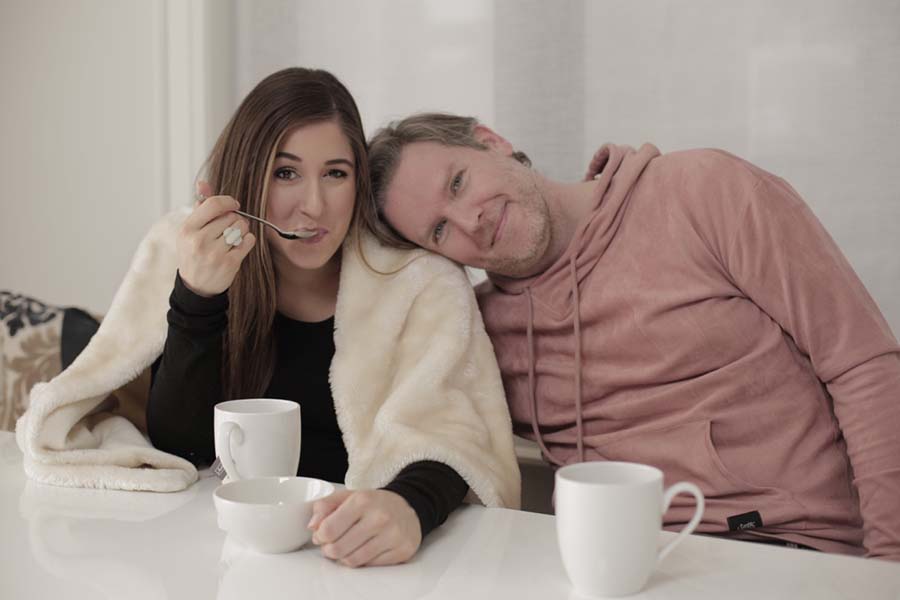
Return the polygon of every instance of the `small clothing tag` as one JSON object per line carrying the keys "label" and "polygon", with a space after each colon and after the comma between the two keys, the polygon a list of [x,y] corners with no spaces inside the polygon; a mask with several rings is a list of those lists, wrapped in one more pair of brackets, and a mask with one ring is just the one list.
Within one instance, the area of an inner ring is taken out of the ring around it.
{"label": "small clothing tag", "polygon": [[763,526],[763,522],[760,514],[757,510],[745,513],[728,517],[727,518],[728,527],[730,531],[738,531],[757,528]]}
{"label": "small clothing tag", "polygon": [[211,466],[211,470],[213,474],[221,480],[223,480],[226,478],[227,474],[225,469],[219,458],[217,457]]}

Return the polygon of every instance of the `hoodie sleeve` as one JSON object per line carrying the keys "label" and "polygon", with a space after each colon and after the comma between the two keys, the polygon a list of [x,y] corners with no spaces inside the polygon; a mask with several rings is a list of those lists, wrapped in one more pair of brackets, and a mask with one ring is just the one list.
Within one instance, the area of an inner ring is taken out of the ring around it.
{"label": "hoodie sleeve", "polygon": [[799,195],[783,180],[760,170],[754,172],[755,183],[745,193],[741,214],[735,216],[725,257],[726,267],[738,286],[791,336],[799,349],[810,358],[813,368],[833,399],[834,411],[847,446],[863,519],[863,542],[869,556],[900,560],[900,511],[896,510],[900,491],[900,405],[900,348],[883,316],[841,251]]}

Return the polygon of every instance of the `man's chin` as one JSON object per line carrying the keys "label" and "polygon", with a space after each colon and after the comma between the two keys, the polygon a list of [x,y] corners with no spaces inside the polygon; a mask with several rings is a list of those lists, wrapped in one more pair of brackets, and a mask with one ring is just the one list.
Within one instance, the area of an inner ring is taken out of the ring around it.
{"label": "man's chin", "polygon": [[494,268],[486,268],[485,270],[489,278],[494,281],[527,279],[539,274],[542,270],[537,267],[527,268],[523,266],[501,266]]}
{"label": "man's chin", "polygon": [[536,276],[548,268],[552,262],[547,262],[546,257],[546,246],[539,251],[534,247],[528,256],[515,259],[501,260],[494,261],[493,264],[486,265],[484,269],[488,274],[491,279],[496,281],[501,279],[514,280],[527,279]]}

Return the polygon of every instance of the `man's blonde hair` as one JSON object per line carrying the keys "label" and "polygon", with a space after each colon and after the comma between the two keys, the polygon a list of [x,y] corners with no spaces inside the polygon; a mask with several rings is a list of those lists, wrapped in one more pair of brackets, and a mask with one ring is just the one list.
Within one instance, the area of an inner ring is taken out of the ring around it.
{"label": "man's blonde hair", "polygon": [[[371,179],[372,203],[360,213],[363,223],[379,241],[389,246],[401,248],[413,248],[418,247],[398,232],[386,221],[383,214],[386,198],[386,191],[397,169],[403,149],[410,144],[418,142],[435,142],[445,146],[468,147],[485,151],[487,147],[476,139],[474,132],[479,123],[477,118],[432,112],[415,114],[401,120],[392,122],[377,131],[369,143],[369,171]],[[532,162],[523,152],[512,153],[513,158],[530,167]]]}

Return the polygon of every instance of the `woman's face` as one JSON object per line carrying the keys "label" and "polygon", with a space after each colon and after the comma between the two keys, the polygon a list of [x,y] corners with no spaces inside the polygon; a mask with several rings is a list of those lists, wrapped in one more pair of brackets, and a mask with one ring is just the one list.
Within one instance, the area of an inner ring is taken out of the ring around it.
{"label": "woman's face", "polygon": [[287,240],[280,237],[270,228],[265,228],[267,237],[273,252],[277,267],[313,270],[323,267],[334,257],[346,236],[353,213],[356,195],[354,156],[350,143],[336,121],[327,121],[299,127],[286,133],[278,147],[268,189],[266,218],[283,230],[296,231],[303,229],[316,231],[316,236],[307,239]]}

